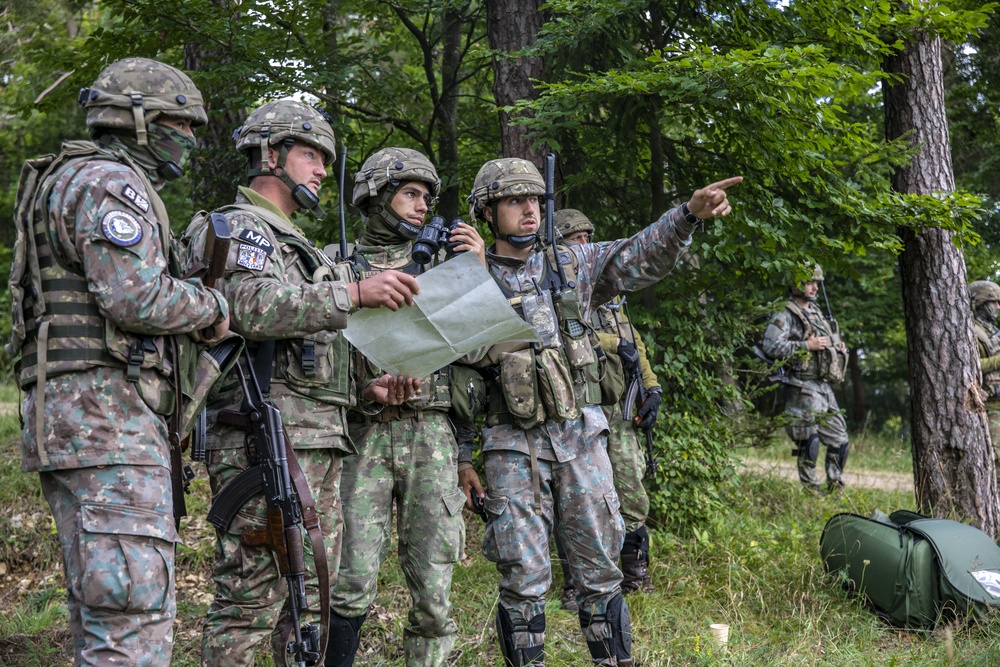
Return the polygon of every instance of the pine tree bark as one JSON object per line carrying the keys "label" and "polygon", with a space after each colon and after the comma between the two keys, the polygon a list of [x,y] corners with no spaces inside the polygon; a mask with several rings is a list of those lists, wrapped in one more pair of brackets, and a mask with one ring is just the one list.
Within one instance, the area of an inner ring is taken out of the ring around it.
{"label": "pine tree bark", "polygon": [[[1000,536],[1000,509],[983,394],[979,382],[978,352],[973,336],[963,253],[947,230],[899,228],[904,250],[900,257],[909,372],[915,488],[918,505],[924,513],[968,520],[995,538]],[[945,104],[940,38],[920,31],[913,34],[899,53],[886,59],[885,72],[899,75],[900,81],[883,81],[886,135],[890,140],[905,136],[919,150],[911,162],[893,173],[892,188],[901,193],[929,194],[954,190]]]}
{"label": "pine tree bark", "polygon": [[520,100],[535,99],[538,95],[531,80],[542,78],[545,63],[539,57],[511,55],[527,47],[534,45],[544,20],[540,7],[540,0],[491,0],[487,5],[487,31],[490,47],[498,52],[493,61],[494,75],[493,93],[499,112],[503,156],[529,159],[537,165],[542,165],[546,150],[542,147],[533,150],[526,127],[512,124],[514,116],[503,108],[514,104]]}

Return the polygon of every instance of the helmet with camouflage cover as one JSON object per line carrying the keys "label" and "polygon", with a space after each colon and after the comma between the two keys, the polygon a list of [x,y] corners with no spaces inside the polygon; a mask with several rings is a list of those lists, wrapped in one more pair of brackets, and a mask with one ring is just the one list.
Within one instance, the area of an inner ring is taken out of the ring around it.
{"label": "helmet with camouflage cover", "polygon": [[[241,127],[234,131],[233,136],[238,151],[248,155],[249,161],[247,172],[248,179],[263,175],[273,175],[282,180],[289,188],[296,203],[321,218],[325,215],[317,196],[303,184],[295,183],[284,168],[290,150],[297,141],[323,152],[324,164],[328,166],[333,162],[336,155],[335,135],[325,111],[292,99],[281,99],[264,104],[250,113]],[[268,158],[268,148],[280,144],[275,169],[271,169]]]}
{"label": "helmet with camouflage cover", "polygon": [[208,123],[201,94],[187,74],[171,66],[147,58],[125,58],[106,67],[90,87],[81,89],[78,100],[87,111],[87,124],[88,128],[135,129],[140,147],[146,144],[147,125],[161,115],[190,121],[193,127]]}
{"label": "helmet with camouflage cover", "polygon": [[545,194],[545,182],[535,165],[527,160],[516,158],[504,158],[489,161],[482,166],[475,179],[472,191],[468,198],[470,205],[469,216],[471,220],[486,219],[483,213],[485,206],[490,205],[492,212],[492,219],[489,223],[495,237],[508,243],[517,248],[526,248],[532,246],[540,237],[536,234],[521,236],[501,234],[497,225],[497,204],[501,198],[516,196],[541,196]]}
{"label": "helmet with camouflage cover", "polygon": [[[805,283],[813,282],[820,283],[824,281],[824,277],[822,267],[817,263],[807,261],[802,264],[802,268],[793,272],[789,280],[789,285],[792,295],[799,297],[805,294],[803,290]],[[805,297],[810,301],[815,301],[817,297],[814,295],[810,297]],[[804,272],[809,276],[804,280],[802,280],[802,273]]]}
{"label": "helmet with camouflage cover", "polygon": [[554,224],[557,238],[567,238],[579,232],[586,232],[593,235],[595,229],[593,224],[583,213],[576,209],[565,208],[554,213]]}
{"label": "helmet with camouflage cover", "polygon": [[391,207],[392,200],[401,185],[410,182],[421,182],[427,185],[432,197],[438,197],[441,183],[435,168],[429,159],[419,151],[401,147],[389,147],[377,151],[365,161],[355,176],[355,183],[351,203],[359,209],[366,222],[365,238],[370,242],[378,244],[391,244],[399,239],[414,240],[420,229],[403,219]]}
{"label": "helmet with camouflage cover", "polygon": [[990,321],[995,319],[998,311],[1000,311],[1000,286],[990,281],[983,280],[979,281],[975,281],[969,284],[970,304],[974,312],[980,317]]}

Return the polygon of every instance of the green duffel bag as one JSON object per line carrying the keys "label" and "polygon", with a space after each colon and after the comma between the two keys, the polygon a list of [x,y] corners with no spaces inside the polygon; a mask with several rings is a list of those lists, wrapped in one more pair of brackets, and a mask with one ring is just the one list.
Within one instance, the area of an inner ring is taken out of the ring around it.
{"label": "green duffel bag", "polygon": [[985,619],[1000,603],[1000,549],[988,535],[973,527],[952,520],[928,518],[914,512],[900,510],[888,516],[876,509],[871,518],[846,513],[834,515],[827,523],[820,539],[821,556],[827,572],[839,574],[847,587],[857,591],[873,606],[877,614],[893,625],[910,629],[931,629],[941,622],[963,617]]}

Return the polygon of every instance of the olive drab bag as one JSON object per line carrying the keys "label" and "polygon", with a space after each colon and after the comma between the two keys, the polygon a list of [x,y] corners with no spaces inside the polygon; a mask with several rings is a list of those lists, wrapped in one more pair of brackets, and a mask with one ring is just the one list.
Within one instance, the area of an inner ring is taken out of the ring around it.
{"label": "olive drab bag", "polygon": [[837,514],[827,522],[820,540],[821,557],[827,572],[841,574],[847,587],[857,591],[874,607],[876,613],[892,625],[913,630],[930,630],[941,622],[960,618],[983,620],[1000,606],[1000,549],[989,536],[974,527],[951,520],[930,518],[902,509],[888,516],[876,510],[870,518],[848,513]]}

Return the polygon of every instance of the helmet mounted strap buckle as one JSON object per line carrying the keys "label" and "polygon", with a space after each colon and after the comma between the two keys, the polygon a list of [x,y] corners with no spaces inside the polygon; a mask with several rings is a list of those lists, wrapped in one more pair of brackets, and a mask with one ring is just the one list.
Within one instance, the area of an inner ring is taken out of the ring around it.
{"label": "helmet mounted strap buckle", "polygon": [[147,131],[144,118],[143,97],[142,93],[138,92],[133,92],[128,95],[131,101],[131,107],[133,114],[138,146],[148,146],[148,141]]}
{"label": "helmet mounted strap buckle", "polygon": [[271,173],[270,164],[269,151],[268,153],[270,132],[270,125],[265,125],[260,130],[260,151],[261,155],[260,162],[260,166],[259,170],[261,175],[267,174]]}

